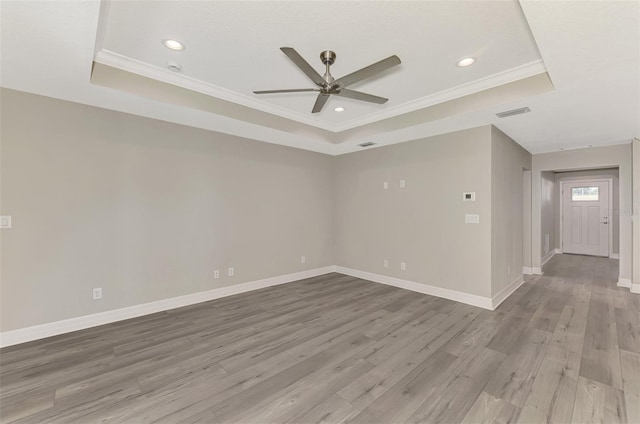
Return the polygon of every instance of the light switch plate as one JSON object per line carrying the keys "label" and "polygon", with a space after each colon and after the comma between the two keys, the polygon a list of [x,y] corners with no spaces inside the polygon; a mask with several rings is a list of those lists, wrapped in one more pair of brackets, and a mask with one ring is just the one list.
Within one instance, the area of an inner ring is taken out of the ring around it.
{"label": "light switch plate", "polygon": [[472,224],[479,224],[479,215],[477,214],[465,214],[465,223]]}
{"label": "light switch plate", "polygon": [[0,219],[0,228],[3,229],[9,229],[12,227],[11,220],[11,216],[1,216]]}

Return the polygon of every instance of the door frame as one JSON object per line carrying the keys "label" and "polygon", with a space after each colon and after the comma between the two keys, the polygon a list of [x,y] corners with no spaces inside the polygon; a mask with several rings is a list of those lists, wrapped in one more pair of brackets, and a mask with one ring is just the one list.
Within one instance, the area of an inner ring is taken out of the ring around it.
{"label": "door frame", "polygon": [[612,227],[613,217],[612,218],[613,210],[613,178],[587,178],[583,179],[573,179],[560,181],[559,199],[560,211],[559,227],[560,243],[560,253],[563,253],[564,249],[564,243],[563,222],[564,214],[563,207],[564,200],[563,196],[565,184],[587,184],[595,182],[600,183],[606,182],[608,185],[608,217],[609,221],[608,228],[608,258],[612,258],[613,252],[613,231]]}

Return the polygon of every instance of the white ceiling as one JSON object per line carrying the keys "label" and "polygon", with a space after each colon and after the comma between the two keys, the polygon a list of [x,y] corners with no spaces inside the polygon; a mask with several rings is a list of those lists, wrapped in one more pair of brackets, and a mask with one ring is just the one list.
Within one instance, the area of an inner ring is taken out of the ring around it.
{"label": "white ceiling", "polygon": [[[0,86],[275,143],[333,154],[355,151],[364,140],[385,145],[492,123],[533,153],[569,147],[626,143],[640,135],[640,2],[487,1],[396,1],[392,2],[348,1],[249,2],[237,1],[110,1],[1,1]],[[309,113],[316,97],[311,93],[256,96],[252,90],[313,87],[311,83],[278,48],[292,46],[322,75],[324,69],[318,57],[321,50],[332,49],[339,56],[331,72],[336,78],[396,53],[402,64],[352,88],[391,99],[380,105],[333,97],[319,115]],[[239,114],[217,114],[90,83],[92,61],[255,109],[266,118],[275,115],[295,125],[289,127],[268,125]],[[555,86],[553,91],[461,111],[417,124],[408,118],[403,126],[391,119],[434,105],[546,72]],[[185,42],[187,49],[177,53],[162,47],[161,39],[172,38]],[[533,112],[498,120],[495,112],[528,106]],[[477,63],[467,68],[455,67],[456,60],[468,56],[478,57]],[[326,134],[345,134],[354,128],[365,129],[339,143]],[[165,68],[170,59],[183,65],[183,73],[174,73]],[[344,106],[345,112],[333,112],[335,106]]]}
{"label": "white ceiling", "polygon": [[[537,48],[516,1],[486,2],[370,2],[365,6],[357,2],[190,2],[186,1],[152,2],[110,2],[102,45],[97,60],[131,69],[129,61],[147,64],[146,74],[153,77],[159,69],[168,74],[167,63],[174,60],[183,66],[182,75],[212,86],[213,93],[223,96],[227,90],[236,94],[235,100],[249,106],[262,108],[275,114],[330,130],[346,129],[356,125],[350,122],[375,113],[379,118],[392,115],[399,106],[502,72],[527,65],[537,73],[544,71]],[[277,94],[256,96],[252,90],[316,87],[278,48],[284,46],[294,47],[322,75],[325,71],[318,54],[326,49],[336,51],[337,59],[331,70],[335,78],[342,76],[394,54],[398,55],[403,63],[379,76],[364,81],[352,88],[389,98],[384,106],[342,98],[332,98],[322,113],[311,115],[316,93]],[[165,48],[160,41],[166,38],[178,39],[188,47],[178,53]],[[463,68],[455,66],[458,59],[475,55],[480,59],[474,66]],[[346,110],[340,114],[333,111],[335,106],[343,106]],[[460,16],[472,16],[461,23]]]}

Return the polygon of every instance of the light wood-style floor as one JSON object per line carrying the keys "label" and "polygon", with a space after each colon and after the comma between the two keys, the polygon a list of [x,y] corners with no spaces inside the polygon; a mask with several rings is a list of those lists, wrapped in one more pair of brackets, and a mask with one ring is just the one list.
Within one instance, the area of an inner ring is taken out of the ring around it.
{"label": "light wood-style floor", "polygon": [[542,277],[532,277],[494,312],[336,274],[328,275],[0,350],[1,421],[25,423],[150,423],[321,423],[418,423],[569,422],[640,423],[640,296],[616,287],[617,260],[561,255],[552,259]]}

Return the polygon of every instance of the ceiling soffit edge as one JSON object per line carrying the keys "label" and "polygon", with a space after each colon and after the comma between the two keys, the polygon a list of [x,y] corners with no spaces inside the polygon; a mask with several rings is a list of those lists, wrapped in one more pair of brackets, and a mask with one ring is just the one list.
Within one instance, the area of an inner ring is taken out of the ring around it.
{"label": "ceiling soffit edge", "polygon": [[239,93],[180,74],[175,73],[107,50],[99,50],[95,56],[95,62],[183,88],[274,115],[335,133],[352,129],[378,121],[409,113],[413,111],[472,94],[540,74],[546,72],[546,68],[541,59],[513,68],[409,102],[338,125],[328,124],[305,113],[297,112],[259,100],[252,96]]}

